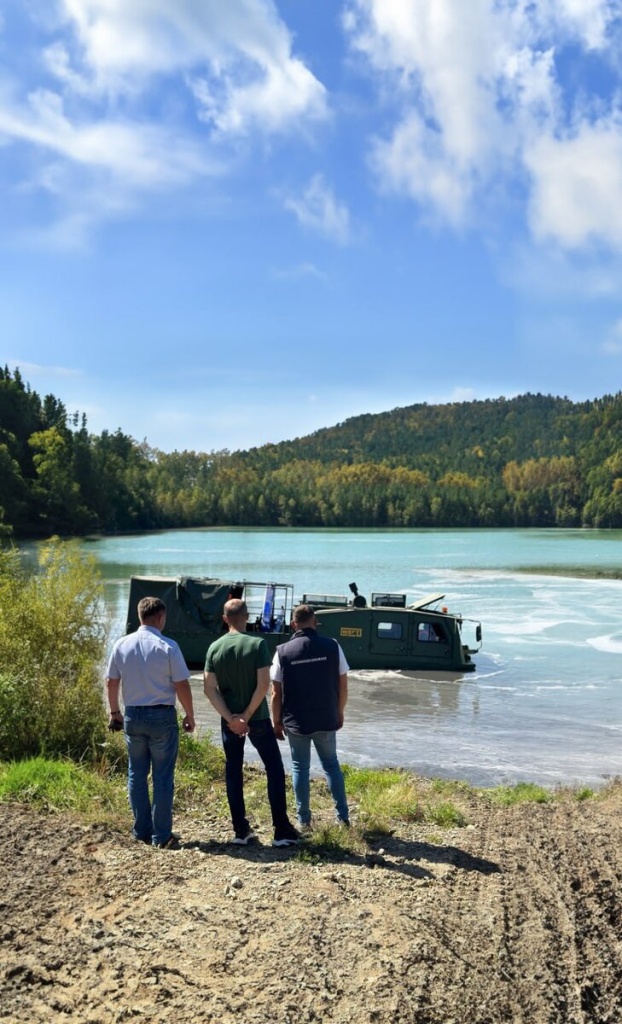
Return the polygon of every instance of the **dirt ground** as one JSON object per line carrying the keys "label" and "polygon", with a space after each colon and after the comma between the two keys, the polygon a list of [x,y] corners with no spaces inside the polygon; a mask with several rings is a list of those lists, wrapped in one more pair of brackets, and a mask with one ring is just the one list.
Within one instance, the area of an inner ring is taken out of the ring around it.
{"label": "dirt ground", "polygon": [[210,817],[175,818],[186,845],[178,852],[153,850],[101,826],[84,827],[63,816],[44,816],[24,807],[0,804],[0,1021],[18,1024],[143,1021],[235,1024],[368,1024],[542,1024],[617,1024],[622,1021],[622,786],[612,786],[605,798],[503,808],[474,803],[467,826],[449,830],[406,824],[388,839],[369,841],[367,851],[325,855],[320,859],[270,847],[270,833],[248,848],[231,847]]}

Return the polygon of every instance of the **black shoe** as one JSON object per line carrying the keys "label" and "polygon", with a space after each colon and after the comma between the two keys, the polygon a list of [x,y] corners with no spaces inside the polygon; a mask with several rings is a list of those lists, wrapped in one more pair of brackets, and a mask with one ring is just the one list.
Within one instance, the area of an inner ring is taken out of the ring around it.
{"label": "black shoe", "polygon": [[292,825],[288,823],[285,827],[275,829],[274,836],[272,843],[272,847],[285,847],[298,844],[302,838],[299,832]]}
{"label": "black shoe", "polygon": [[166,842],[153,844],[155,848],[163,849],[168,850],[177,850],[181,849],[180,837],[176,834],[172,834]]}
{"label": "black shoe", "polygon": [[252,840],[256,839],[256,836],[251,827],[247,826],[246,828],[236,831],[232,843],[233,845],[246,846]]}

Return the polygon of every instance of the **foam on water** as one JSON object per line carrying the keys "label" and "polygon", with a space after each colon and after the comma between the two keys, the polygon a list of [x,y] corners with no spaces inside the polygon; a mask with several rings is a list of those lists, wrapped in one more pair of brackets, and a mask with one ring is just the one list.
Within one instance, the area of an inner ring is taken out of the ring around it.
{"label": "foam on water", "polygon": [[622,653],[622,638],[618,639],[612,634],[602,636],[589,638],[585,641],[595,649],[600,651],[617,654]]}

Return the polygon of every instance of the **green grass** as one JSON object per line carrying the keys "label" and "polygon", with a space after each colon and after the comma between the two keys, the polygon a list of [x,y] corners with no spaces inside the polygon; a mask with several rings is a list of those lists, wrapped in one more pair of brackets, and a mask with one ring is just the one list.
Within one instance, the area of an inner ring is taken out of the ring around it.
{"label": "green grass", "polygon": [[88,817],[102,813],[118,813],[125,804],[125,794],[106,777],[95,772],[88,766],[79,764],[69,760],[48,760],[40,757],[23,761],[10,763],[0,763],[0,801],[16,801],[32,804],[47,811],[72,810]]}
{"label": "green grass", "polygon": [[216,744],[208,735],[199,739],[180,730],[179,754],[176,768],[189,777],[197,777],[211,781],[223,781],[225,760],[221,746]]}
{"label": "green grass", "polygon": [[[465,826],[474,810],[484,802],[504,807],[527,803],[545,803],[566,799],[583,801],[601,796],[588,787],[552,790],[528,782],[482,790],[460,782],[428,780],[401,769],[354,768],[346,765],[343,770],[354,824],[349,830],[332,823],[334,807],[324,779],[311,779],[311,802],[315,827],[296,856],[310,864],[365,853],[378,838],[387,837],[405,825],[420,825],[424,841],[443,843],[443,830]],[[123,735],[111,733],[100,747],[98,760],[79,763],[66,758],[48,759],[41,756],[14,762],[0,762],[0,802],[18,801],[46,811],[67,811],[88,822],[101,821],[121,830],[128,830],[130,820],[126,789],[127,757]],[[205,810],[228,825],[229,815],[224,782],[224,756],[220,746],[206,737],[200,739],[182,734],[176,772],[175,811],[200,816]],[[271,816],[267,799],[265,774],[260,765],[250,764],[245,766],[245,795],[249,816],[255,824],[270,827]],[[608,792],[622,784],[619,779],[611,781]],[[288,803],[291,810],[294,804],[290,781]]]}
{"label": "green grass", "polygon": [[426,805],[424,813],[424,821],[427,823],[433,823],[443,827],[463,827],[467,822],[467,818],[465,813],[451,802],[445,801]]}
{"label": "green grass", "polygon": [[536,784],[523,782],[512,786],[498,786],[488,790],[479,791],[492,802],[504,806],[511,806],[523,803],[548,803],[554,799],[554,792]]}
{"label": "green grass", "polygon": [[318,863],[327,858],[332,860],[344,858],[361,848],[360,837],[356,829],[347,829],[342,826],[336,825],[321,825],[306,836],[304,846],[300,847],[296,854],[296,858],[304,862]]}
{"label": "green grass", "polygon": [[393,821],[418,823],[429,822],[443,827],[462,826],[467,822],[466,811],[446,798],[451,794],[459,798],[470,791],[469,787],[456,783],[446,783],[436,779],[430,782],[401,769],[361,769],[344,766],[344,772],[348,794],[358,801],[359,817],[364,821],[368,831],[378,833],[389,832]]}
{"label": "green grass", "polygon": [[590,799],[594,798],[596,795],[595,791],[589,787],[585,786],[577,790],[575,795],[578,802],[581,802]]}

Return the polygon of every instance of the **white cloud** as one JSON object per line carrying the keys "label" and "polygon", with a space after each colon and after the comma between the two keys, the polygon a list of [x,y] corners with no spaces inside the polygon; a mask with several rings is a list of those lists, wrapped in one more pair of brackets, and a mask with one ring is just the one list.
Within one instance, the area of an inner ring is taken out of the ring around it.
{"label": "white cloud", "polygon": [[78,164],[107,170],[131,185],[153,187],[180,185],[210,169],[210,165],[196,144],[187,139],[172,136],[166,126],[142,125],[119,121],[91,121],[76,125],[66,116],[62,95],[47,90],[39,89],[30,94],[26,108],[0,108],[0,132],[13,139],[28,142]]}
{"label": "white cloud", "polygon": [[225,143],[242,135],[297,132],[326,115],[326,90],[292,50],[292,38],[271,0],[106,0],[58,0],[54,7],[25,6],[22,17],[32,15],[31,36],[39,50],[28,49],[29,63],[6,69],[0,82],[0,145],[21,147],[12,167],[22,167],[22,178],[13,188],[42,189],[47,196],[56,196],[55,220],[29,234],[49,239],[81,240],[101,218],[135,209],[147,192],[182,189],[208,176],[220,175],[232,156]]}
{"label": "white cloud", "polygon": [[[594,239],[616,247],[622,239],[622,215],[611,211],[614,203],[621,210],[622,127],[620,120],[622,81],[606,89],[602,84],[616,66],[610,31],[621,10],[619,0],[543,0],[536,4],[523,0],[502,4],[489,0],[350,0],[343,23],[354,51],[366,61],[385,97],[387,130],[371,144],[371,164],[381,188],[415,199],[423,216],[437,215],[456,225],[466,223],[499,197],[500,182],[513,199],[527,189],[533,237],[572,247]],[[596,52],[608,71],[598,88],[590,78],[566,81],[560,55],[570,44],[576,52]]]}
{"label": "white cloud", "polygon": [[608,27],[612,21],[620,12],[617,0],[538,0],[529,12],[531,17],[535,19],[541,31],[547,31],[552,34],[562,35],[577,39],[589,49],[597,49],[605,44]]}
{"label": "white cloud", "polygon": [[492,122],[496,120],[494,95],[484,86],[497,72],[497,24],[489,13],[487,0],[472,0],[469,4],[457,3],[453,0],[438,0],[433,4],[399,0],[373,0],[370,4],[375,30],[363,44],[372,63],[399,78],[405,99],[415,102],[423,118],[441,133],[448,150],[458,162],[469,162],[485,148]]}
{"label": "white cloud", "polygon": [[[271,132],[295,125],[298,118],[323,116],[325,112],[325,88],[293,53],[290,35],[271,0],[150,0],[63,0],[63,10],[79,41],[74,61],[82,63],[83,74],[104,93],[131,94],[147,87],[154,76],[185,76],[205,119],[212,121],[221,132],[241,132],[252,126]],[[53,52],[59,73],[66,82],[77,81],[69,75],[67,51],[60,58]]]}
{"label": "white cloud", "polygon": [[350,218],[348,208],[336,199],[331,188],[320,174],[316,174],[311,180],[303,193],[297,196],[290,195],[284,199],[284,208],[294,213],[300,224],[341,244],[347,244],[350,238]]}
{"label": "white cloud", "polygon": [[438,131],[429,127],[417,112],[413,111],[399,124],[390,140],[375,140],[371,152],[371,165],[384,187],[408,195],[424,205],[441,211],[447,220],[457,226],[464,221],[473,186],[472,172],[475,168],[462,165],[449,154]]}
{"label": "white cloud", "polygon": [[573,137],[562,139],[547,137],[538,138],[525,153],[525,161],[533,176],[533,191],[531,199],[530,221],[534,235],[539,238],[553,240],[565,248],[576,248],[595,240],[603,241],[614,247],[622,246],[622,126],[610,122],[593,125],[582,123]]}

